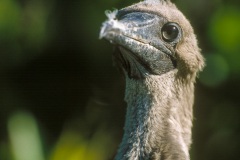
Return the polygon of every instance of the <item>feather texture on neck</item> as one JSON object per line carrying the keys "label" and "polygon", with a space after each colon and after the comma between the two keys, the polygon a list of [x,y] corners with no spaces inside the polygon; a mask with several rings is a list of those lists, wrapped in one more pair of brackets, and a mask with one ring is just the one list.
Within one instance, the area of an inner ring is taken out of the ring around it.
{"label": "feather texture on neck", "polygon": [[192,82],[187,83],[177,76],[177,70],[174,70],[166,74],[160,76],[152,75],[140,80],[126,78],[126,87],[125,100],[128,106],[127,111],[124,136],[115,160],[122,160],[126,159],[131,160],[156,160],[154,159],[163,160],[188,160],[189,156],[188,152],[191,141],[192,114],[193,96],[194,87]]}

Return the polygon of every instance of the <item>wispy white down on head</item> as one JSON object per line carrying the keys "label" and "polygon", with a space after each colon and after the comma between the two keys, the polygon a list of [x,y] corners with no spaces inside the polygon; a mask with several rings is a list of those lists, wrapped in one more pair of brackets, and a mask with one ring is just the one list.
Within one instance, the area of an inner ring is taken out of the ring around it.
{"label": "wispy white down on head", "polygon": [[102,26],[100,33],[99,39],[100,37],[100,39],[105,36],[105,31],[109,29],[110,28],[115,28],[115,30],[119,29],[123,31],[125,30],[125,26],[121,23],[119,23],[117,19],[116,18],[116,17],[118,10],[116,9],[112,11],[108,10],[106,10],[105,13],[108,19],[108,20],[103,23]]}
{"label": "wispy white down on head", "polygon": [[109,20],[114,20],[116,17],[118,10],[116,9],[112,10],[114,11],[106,10],[105,13],[106,17],[107,16]]}

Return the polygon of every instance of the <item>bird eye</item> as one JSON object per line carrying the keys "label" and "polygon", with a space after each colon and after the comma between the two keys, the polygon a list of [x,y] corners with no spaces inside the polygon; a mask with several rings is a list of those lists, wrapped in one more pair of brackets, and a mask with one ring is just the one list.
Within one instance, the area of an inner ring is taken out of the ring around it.
{"label": "bird eye", "polygon": [[179,30],[180,27],[175,23],[167,23],[162,27],[161,32],[163,39],[164,40],[167,42],[171,42],[175,41],[175,39],[179,37],[180,31],[179,32],[180,28]]}

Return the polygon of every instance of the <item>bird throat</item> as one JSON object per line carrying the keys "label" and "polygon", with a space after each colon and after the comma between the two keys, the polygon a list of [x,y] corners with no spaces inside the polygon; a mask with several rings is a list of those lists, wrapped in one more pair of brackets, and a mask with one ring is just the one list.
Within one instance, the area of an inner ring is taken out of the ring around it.
{"label": "bird throat", "polygon": [[[189,159],[188,148],[188,143],[182,133],[184,132],[181,125],[181,121],[178,116],[179,114],[178,109],[174,106],[181,104],[178,97],[172,92],[176,89],[174,85],[175,82],[174,77],[175,71],[172,71],[162,76],[150,76],[143,80],[137,80],[126,77],[126,87],[125,100],[128,104],[124,130],[124,136],[115,160],[130,160],[134,159],[141,160],[156,160],[154,159],[162,160],[170,158],[165,153],[170,153],[179,156],[175,160],[185,160]],[[191,129],[191,120],[190,122],[190,126],[187,126],[189,133]],[[181,153],[176,149],[176,148],[180,149]]]}

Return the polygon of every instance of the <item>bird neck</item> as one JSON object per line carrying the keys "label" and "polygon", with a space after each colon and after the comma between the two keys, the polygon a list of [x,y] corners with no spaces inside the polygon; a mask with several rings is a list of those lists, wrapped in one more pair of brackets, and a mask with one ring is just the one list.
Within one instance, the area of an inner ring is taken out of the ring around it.
{"label": "bird neck", "polygon": [[192,114],[193,96],[193,82],[183,83],[180,79],[176,78],[177,71],[173,71],[161,76],[150,76],[143,80],[126,79],[126,89],[125,100],[128,104],[124,130],[124,135],[115,160],[122,160],[127,159],[132,160],[153,159],[189,160],[189,154],[188,152],[191,141]]}

